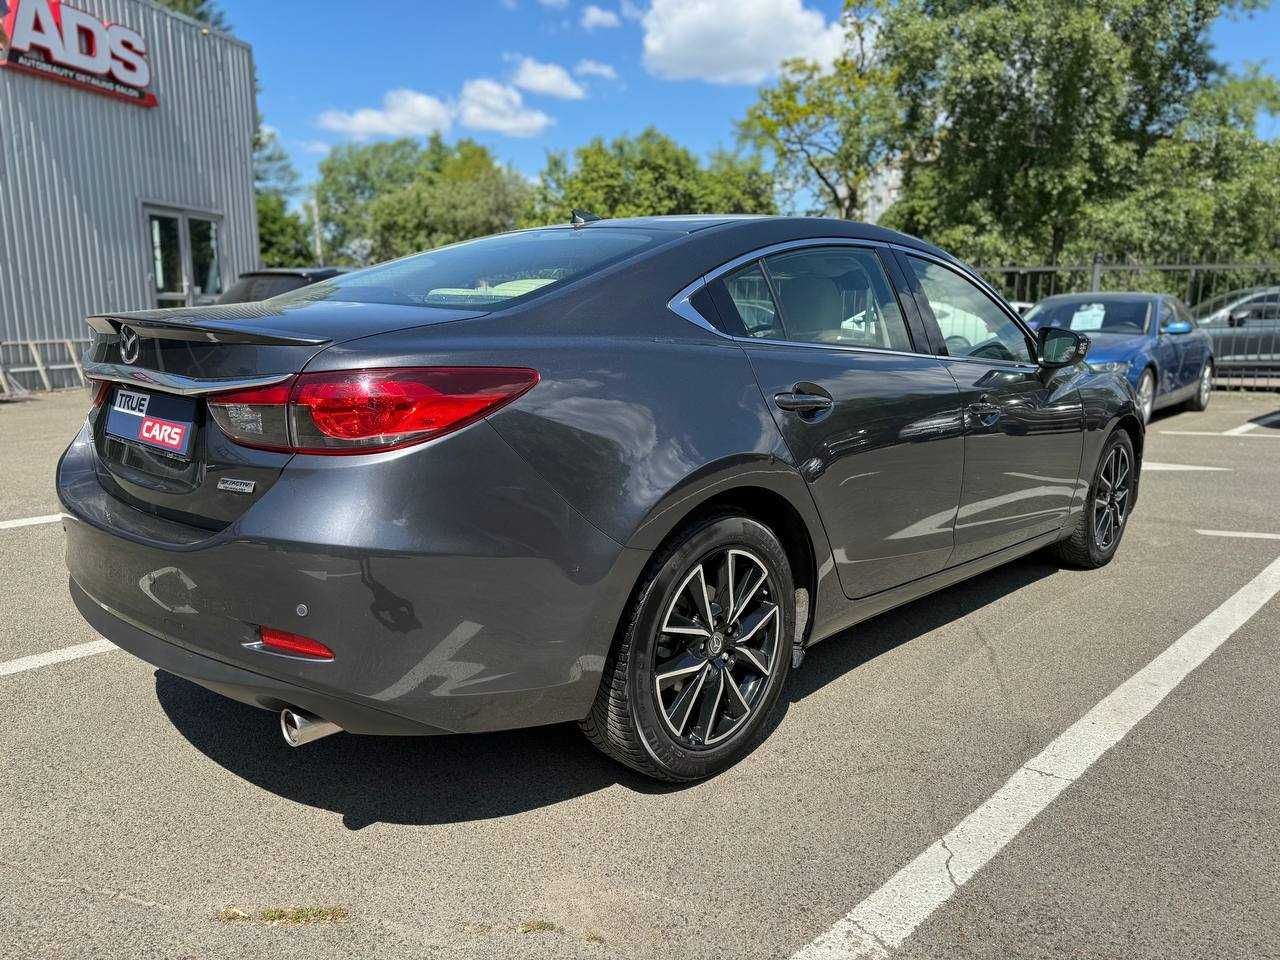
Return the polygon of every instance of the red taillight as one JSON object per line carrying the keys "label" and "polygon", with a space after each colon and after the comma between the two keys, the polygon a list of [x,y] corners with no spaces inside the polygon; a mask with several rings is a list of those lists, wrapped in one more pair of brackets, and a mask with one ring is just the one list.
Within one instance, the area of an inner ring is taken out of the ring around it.
{"label": "red taillight", "polygon": [[247,446],[321,454],[358,453],[392,449],[422,442],[467,425],[517,398],[538,383],[538,372],[525,368],[470,367],[438,367],[430,368],[392,368],[303,374],[277,386],[218,395],[208,401],[211,414],[228,437]]}
{"label": "red taillight", "polygon": [[334,654],[327,646],[309,638],[272,628],[263,626],[258,629],[262,646],[274,651],[326,660],[334,660]]}
{"label": "red taillight", "polygon": [[89,388],[92,394],[92,409],[98,409],[106,402],[111,392],[112,384],[110,381],[101,381],[89,380]]}

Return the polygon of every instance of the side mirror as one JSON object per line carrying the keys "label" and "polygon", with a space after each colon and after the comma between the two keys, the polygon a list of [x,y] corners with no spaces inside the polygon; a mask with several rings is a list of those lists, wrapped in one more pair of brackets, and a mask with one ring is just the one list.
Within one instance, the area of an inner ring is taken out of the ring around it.
{"label": "side mirror", "polygon": [[1040,363],[1042,367],[1052,369],[1065,367],[1084,361],[1092,342],[1089,338],[1071,330],[1052,327],[1042,327],[1038,333]]}
{"label": "side mirror", "polygon": [[1167,324],[1164,329],[1164,332],[1171,335],[1185,335],[1191,333],[1193,329],[1192,324],[1184,320],[1176,320]]}
{"label": "side mirror", "polygon": [[1248,308],[1240,308],[1231,312],[1228,317],[1228,325],[1234,327],[1244,326],[1252,314],[1252,311]]}

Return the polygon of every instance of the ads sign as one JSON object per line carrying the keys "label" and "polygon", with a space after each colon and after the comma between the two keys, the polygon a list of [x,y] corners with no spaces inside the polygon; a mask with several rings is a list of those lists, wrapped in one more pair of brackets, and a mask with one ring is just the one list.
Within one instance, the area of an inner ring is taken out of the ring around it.
{"label": "ads sign", "polygon": [[139,33],[125,26],[102,22],[92,15],[57,0],[0,0],[0,67],[23,71],[146,107],[156,107],[156,96],[147,89],[151,80],[146,43]]}

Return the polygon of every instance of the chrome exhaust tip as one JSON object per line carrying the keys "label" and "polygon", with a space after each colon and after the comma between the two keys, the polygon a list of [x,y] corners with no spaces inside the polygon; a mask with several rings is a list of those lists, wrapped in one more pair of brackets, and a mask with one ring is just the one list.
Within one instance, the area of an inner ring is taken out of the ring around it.
{"label": "chrome exhaust tip", "polygon": [[280,712],[280,724],[283,737],[288,745],[295,748],[315,741],[341,731],[340,727],[336,724],[304,711],[285,708]]}

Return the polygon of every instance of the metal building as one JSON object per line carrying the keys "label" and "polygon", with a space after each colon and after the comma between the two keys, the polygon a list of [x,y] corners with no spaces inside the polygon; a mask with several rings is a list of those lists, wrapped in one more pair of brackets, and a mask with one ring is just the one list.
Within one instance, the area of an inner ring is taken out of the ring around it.
{"label": "metal building", "polygon": [[0,359],[12,383],[32,388],[78,383],[73,342],[86,339],[85,315],[96,312],[210,303],[239,274],[259,264],[252,158],[256,121],[253,55],[249,45],[145,0],[0,0],[0,342]]}

